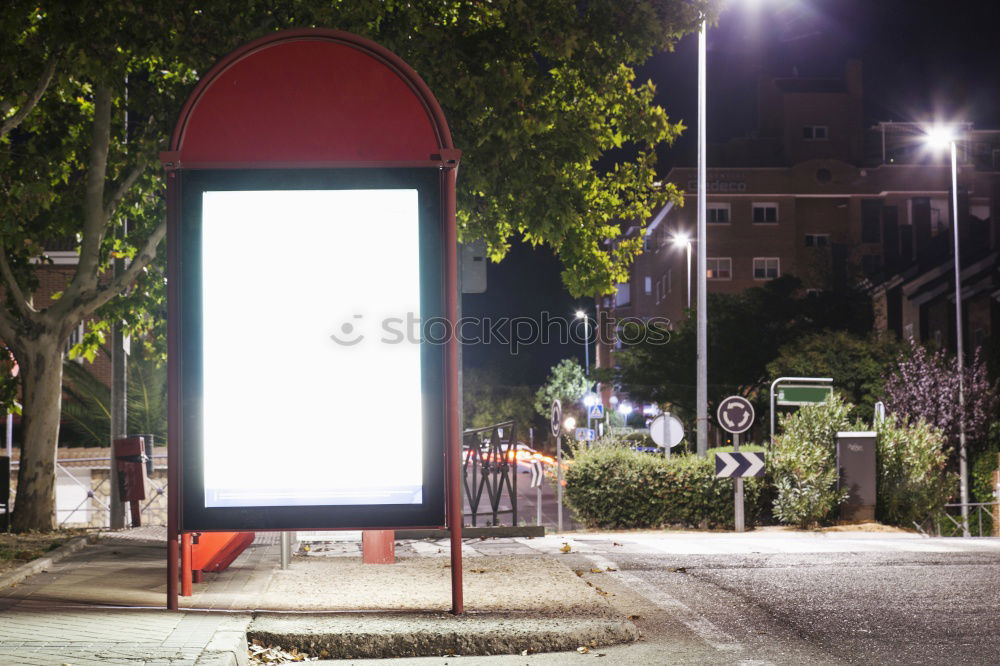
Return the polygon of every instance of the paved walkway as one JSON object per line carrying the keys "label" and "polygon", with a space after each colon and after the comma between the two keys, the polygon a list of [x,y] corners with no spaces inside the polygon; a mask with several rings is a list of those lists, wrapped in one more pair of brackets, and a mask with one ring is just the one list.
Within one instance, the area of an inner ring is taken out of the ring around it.
{"label": "paved walkway", "polygon": [[[416,541],[399,543],[395,565],[362,565],[357,534],[339,533],[336,540],[313,543],[308,556],[295,556],[288,570],[279,570],[278,534],[263,534],[222,574],[206,574],[206,582],[194,586],[194,596],[181,599],[181,612],[165,611],[165,535],[163,529],[145,528],[102,536],[99,541],[61,559],[46,570],[0,591],[0,664],[50,665],[125,664],[246,664],[246,636],[286,637],[285,645],[311,646],[312,655],[367,657],[389,654],[512,653],[575,649],[590,642],[609,644],[635,639],[636,629],[586,578],[620,551],[678,554],[749,553],[938,552],[1000,550],[1000,539],[929,539],[903,533],[811,533],[759,530],[745,534],[656,532],[574,533],[531,539],[469,540],[463,545],[466,617],[450,616],[448,541]],[[581,558],[584,570],[570,569]]]}

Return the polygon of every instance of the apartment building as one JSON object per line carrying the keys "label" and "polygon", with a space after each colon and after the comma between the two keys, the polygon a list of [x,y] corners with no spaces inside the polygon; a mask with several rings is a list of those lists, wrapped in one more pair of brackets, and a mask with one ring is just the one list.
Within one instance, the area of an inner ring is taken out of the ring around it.
{"label": "apartment building", "polygon": [[[924,140],[925,128],[912,123],[883,122],[864,127],[861,63],[849,62],[841,79],[778,78],[760,82],[757,103],[758,127],[752,136],[710,147],[707,174],[707,280],[709,293],[735,293],[787,274],[801,279],[804,289],[829,290],[851,283],[871,289],[880,327],[923,340],[934,339],[949,345],[946,273],[951,257],[951,170],[947,151],[931,151]],[[667,205],[646,226],[643,252],[615,296],[598,299],[598,307],[615,318],[659,316],[677,322],[695,300],[696,262],[696,167],[674,167],[664,178],[685,191],[684,206]],[[969,253],[962,261],[968,281],[970,332],[973,341],[987,339],[997,329],[997,240],[1000,235],[994,208],[1000,186],[1000,130],[978,130],[967,124],[956,128],[961,139],[959,187],[960,233]],[[613,366],[614,343],[598,349],[598,367]]]}

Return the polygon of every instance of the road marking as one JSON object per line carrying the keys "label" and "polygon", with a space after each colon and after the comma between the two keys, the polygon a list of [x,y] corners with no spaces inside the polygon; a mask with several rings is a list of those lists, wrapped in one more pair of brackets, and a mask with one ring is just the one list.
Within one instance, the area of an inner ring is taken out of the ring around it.
{"label": "road marking", "polygon": [[621,570],[619,565],[598,554],[590,553],[580,553],[596,566],[619,578],[637,593],[644,597],[657,606],[669,612],[690,630],[716,650],[730,652],[743,650],[744,646],[703,617],[684,604],[658,588],[650,585],[634,574]]}

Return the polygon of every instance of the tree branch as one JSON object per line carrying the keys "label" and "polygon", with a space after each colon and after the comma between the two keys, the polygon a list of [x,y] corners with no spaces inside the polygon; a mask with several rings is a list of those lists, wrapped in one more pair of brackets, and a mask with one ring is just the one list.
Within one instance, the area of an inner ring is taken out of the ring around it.
{"label": "tree branch", "polygon": [[126,176],[119,183],[114,193],[104,208],[104,219],[110,220],[122,199],[132,187],[147,168],[149,163],[149,158],[147,154],[138,158],[136,163]]}
{"label": "tree branch", "polygon": [[31,306],[24,293],[13,274],[7,258],[6,248],[2,242],[0,242],[0,273],[8,291],[9,297],[12,298],[16,308],[23,316],[30,319],[37,311]]}
{"label": "tree branch", "polygon": [[1,138],[19,126],[20,124],[35,107],[38,103],[49,85],[56,69],[58,58],[52,57],[49,61],[35,89],[17,112],[0,125],[0,138]]}
{"label": "tree branch", "polygon": [[95,289],[98,283],[98,270],[101,244],[107,231],[103,197],[107,173],[107,164],[110,141],[112,94],[110,88],[102,84],[94,88],[94,115],[90,155],[87,168],[83,213],[82,241],[78,265],[72,280],[66,291],[66,297],[72,298],[86,290]]}
{"label": "tree branch", "polygon": [[165,219],[154,230],[148,238],[127,269],[119,274],[104,286],[80,294],[65,315],[71,321],[79,321],[88,316],[122,292],[138,277],[140,272],[156,257],[158,245],[166,235],[167,227]]}

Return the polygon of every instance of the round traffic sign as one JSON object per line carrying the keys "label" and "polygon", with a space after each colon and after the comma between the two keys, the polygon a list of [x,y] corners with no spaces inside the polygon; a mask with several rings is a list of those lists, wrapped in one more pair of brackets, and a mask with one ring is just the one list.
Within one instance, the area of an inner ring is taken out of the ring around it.
{"label": "round traffic sign", "polygon": [[717,411],[717,419],[721,427],[729,433],[738,434],[746,431],[752,426],[755,416],[753,407],[748,400],[740,396],[731,396],[724,399],[720,404]]}
{"label": "round traffic sign", "polygon": [[650,425],[650,433],[653,440],[658,446],[672,448],[682,441],[684,434],[683,427],[680,421],[675,417],[669,414],[661,414],[653,419]]}
{"label": "round traffic sign", "polygon": [[554,399],[551,408],[550,425],[552,434],[557,437],[560,435],[562,424],[562,414],[561,403],[558,399]]}

